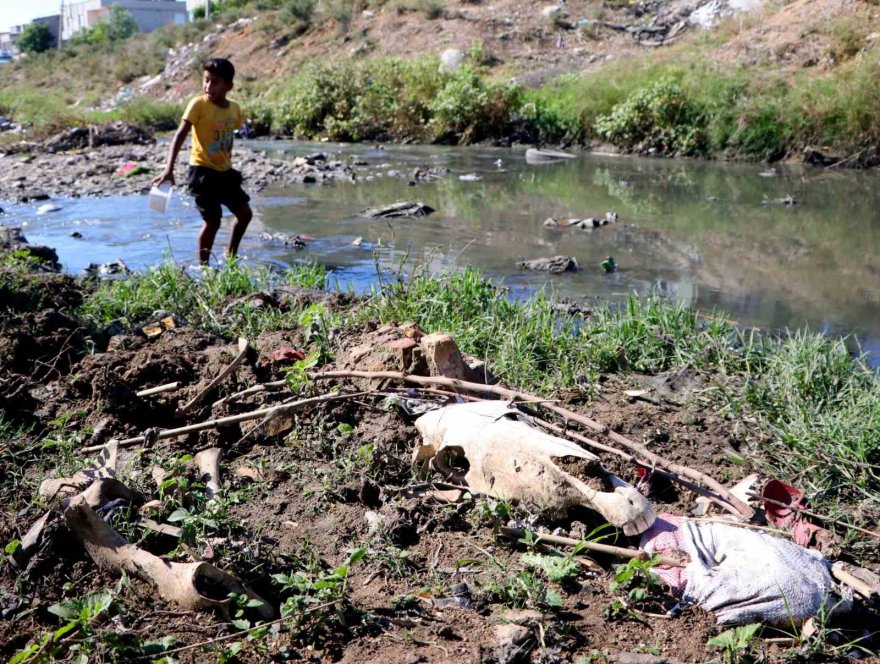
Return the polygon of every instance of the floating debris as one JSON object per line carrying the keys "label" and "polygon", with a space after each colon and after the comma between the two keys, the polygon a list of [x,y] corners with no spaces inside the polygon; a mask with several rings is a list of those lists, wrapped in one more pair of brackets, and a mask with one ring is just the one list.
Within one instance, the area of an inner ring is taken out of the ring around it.
{"label": "floating debris", "polygon": [[423,217],[435,212],[435,209],[420,202],[413,202],[403,201],[381,207],[373,208],[369,208],[362,211],[360,215],[371,218]]}
{"label": "floating debris", "polygon": [[580,268],[577,260],[573,257],[558,255],[550,258],[542,258],[529,260],[518,263],[519,267],[529,270],[538,271],[546,271],[555,274],[560,274],[566,272],[577,272]]}

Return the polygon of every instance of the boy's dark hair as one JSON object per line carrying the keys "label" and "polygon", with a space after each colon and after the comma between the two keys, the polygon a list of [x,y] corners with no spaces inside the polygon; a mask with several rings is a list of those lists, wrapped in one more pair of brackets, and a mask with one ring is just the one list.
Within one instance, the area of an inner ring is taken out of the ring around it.
{"label": "boy's dark hair", "polygon": [[235,69],[233,65],[229,60],[222,58],[212,58],[205,62],[202,69],[211,73],[221,78],[227,83],[232,84],[235,74]]}

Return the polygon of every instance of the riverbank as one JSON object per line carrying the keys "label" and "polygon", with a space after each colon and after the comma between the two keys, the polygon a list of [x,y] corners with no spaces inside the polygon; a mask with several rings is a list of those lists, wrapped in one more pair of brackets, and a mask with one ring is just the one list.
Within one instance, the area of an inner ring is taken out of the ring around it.
{"label": "riverbank", "polygon": [[[517,305],[472,270],[440,277],[424,273],[389,275],[369,297],[355,298],[321,290],[327,275],[320,267],[302,266],[281,273],[230,266],[194,277],[170,263],[118,280],[95,282],[36,271],[27,245],[8,246],[0,276],[0,298],[11,310],[0,325],[3,494],[2,539],[14,555],[31,524],[52,504],[36,497],[41,480],[69,476],[92,460],[80,448],[255,410],[300,398],[327,395],[328,384],[306,379],[306,372],[395,366],[406,343],[393,342],[394,323],[413,321],[425,332],[446,331],[504,385],[532,392],[597,419],[608,431],[589,434],[607,442],[609,431],[646,445],[652,452],[709,474],[728,485],[756,470],[804,489],[812,509],[853,525],[876,528],[878,483],[872,470],[880,460],[880,380],[835,340],[801,332],[775,339],[738,332],[724,321],[653,299],[631,300],[625,308],[565,313],[544,295]],[[104,515],[110,525],[144,549],[179,562],[208,559],[288,614],[278,628],[241,632],[258,621],[244,600],[232,606],[232,626],[209,613],[190,613],[159,599],[144,580],[97,569],[62,524],[55,525],[22,572],[5,561],[0,576],[5,596],[4,657],[20,652],[128,657],[198,645],[182,656],[201,662],[234,655],[244,661],[298,654],[326,661],[382,657],[389,661],[490,659],[507,662],[517,650],[574,661],[583,656],[610,661],[627,652],[690,661],[717,655],[707,641],[719,632],[711,615],[691,606],[675,619],[659,615],[675,600],[651,583],[639,600],[621,590],[610,560],[599,555],[597,566],[576,555],[562,576],[533,563],[549,557],[541,548],[513,546],[495,534],[511,520],[579,539],[603,522],[587,511],[554,520],[503,501],[481,498],[445,505],[401,490],[424,479],[410,468],[418,438],[409,409],[444,395],[395,391],[395,385],[336,380],[340,398],[256,426],[231,423],[120,450],[116,477],[147,497],[157,496],[149,518],[180,528],[174,536],[144,529],[133,511],[117,508]],[[877,622],[876,610],[858,601],[857,610],[785,645],[748,638],[738,648],[759,655],[846,659],[852,639],[870,652],[879,647],[862,629]],[[216,445],[223,449],[220,497],[209,498],[200,475],[186,470],[191,454]],[[843,526],[826,523],[840,535],[835,554],[876,568],[878,541]],[[655,478],[648,494],[657,511],[686,512],[694,505],[691,493]],[[603,454],[604,465],[635,484],[636,468]],[[534,637],[513,641],[497,625],[512,621]],[[238,356],[237,368],[208,394],[201,393]],[[283,389],[234,393],[285,378]],[[43,646],[45,635],[74,625]],[[236,338],[247,337],[250,348],[242,353]],[[177,382],[152,395],[141,391]],[[617,545],[637,543],[618,533]],[[789,636],[766,629],[763,638]]]}
{"label": "riverbank", "polygon": [[[43,134],[78,123],[123,119],[165,129],[175,127],[182,103],[198,89],[196,62],[214,52],[247,53],[236,92],[258,130],[311,139],[501,144],[541,142],[589,147],[602,143],[628,153],[758,161],[795,160],[821,165],[869,168],[878,165],[876,88],[879,21],[870,6],[845,0],[764,4],[760,9],[717,22],[710,31],[671,18],[674,9],[568,2],[565,13],[544,18],[539,10],[506,0],[490,7],[448,1],[436,12],[403,7],[372,7],[358,15],[351,6],[344,11],[259,11],[240,3],[215,19],[172,28],[124,42],[39,55],[0,70],[0,113]],[[455,67],[441,67],[441,53],[452,43],[457,53]],[[674,29],[676,36],[658,42],[643,36]]]}
{"label": "riverbank", "polygon": [[[89,133],[73,129],[63,132],[41,143],[17,144],[15,152],[0,158],[0,200],[24,202],[38,201],[61,197],[74,198],[83,196],[136,195],[149,193],[151,180],[163,170],[169,145],[157,142],[150,132],[144,133],[140,144],[100,145],[89,147]],[[236,165],[247,173],[249,191],[258,192],[270,185],[315,184],[338,180],[351,180],[356,177],[354,165],[331,159],[316,151],[296,158],[274,159],[263,150],[255,150],[240,144],[236,148]],[[175,180],[180,187],[186,184],[185,170],[178,164]],[[120,123],[93,133],[114,135],[114,128],[127,128],[131,126]]]}

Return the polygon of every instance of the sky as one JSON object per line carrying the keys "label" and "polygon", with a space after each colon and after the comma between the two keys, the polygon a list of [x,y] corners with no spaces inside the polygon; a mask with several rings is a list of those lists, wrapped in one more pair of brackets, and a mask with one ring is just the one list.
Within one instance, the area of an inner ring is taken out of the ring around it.
{"label": "sky", "polygon": [[60,13],[61,0],[0,0],[0,31],[6,31],[12,26],[30,22],[33,18]]}

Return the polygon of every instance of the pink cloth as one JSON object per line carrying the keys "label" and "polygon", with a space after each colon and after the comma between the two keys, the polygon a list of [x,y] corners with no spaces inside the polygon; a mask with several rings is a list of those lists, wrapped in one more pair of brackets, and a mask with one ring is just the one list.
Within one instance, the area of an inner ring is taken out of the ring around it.
{"label": "pink cloth", "polygon": [[[659,514],[654,524],[641,535],[640,546],[650,553],[654,553],[673,558],[679,557],[682,553],[686,558],[689,554],[680,529],[683,517],[671,514]],[[652,571],[666,583],[675,592],[681,592],[685,589],[686,583],[684,572],[684,568],[659,565],[654,567]]]}

